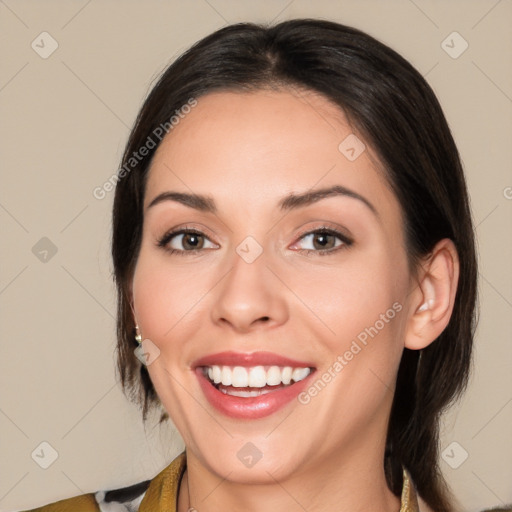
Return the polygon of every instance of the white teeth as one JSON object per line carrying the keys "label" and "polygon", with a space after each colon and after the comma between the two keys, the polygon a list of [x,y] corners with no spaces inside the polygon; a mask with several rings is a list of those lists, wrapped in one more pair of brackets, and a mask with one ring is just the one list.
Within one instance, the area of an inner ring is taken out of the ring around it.
{"label": "white teeth", "polygon": [[221,380],[222,384],[227,386],[232,384],[232,375],[228,368],[227,367],[223,367],[221,371],[221,375],[222,379]]}
{"label": "white teeth", "polygon": [[296,383],[297,382],[304,379],[310,373],[309,368],[297,368],[293,370],[292,375],[292,381],[293,379]]}
{"label": "white teeth", "polygon": [[[213,383],[217,384],[221,383],[226,386],[239,387],[247,387],[262,388],[268,385],[275,386],[280,384],[289,385],[292,381],[297,382],[302,380],[308,376],[311,370],[310,368],[293,368],[289,366],[284,367],[274,366],[266,367],[262,366],[248,367],[234,366],[236,367],[212,365],[214,366],[204,368],[204,372]],[[255,395],[246,395],[249,396],[257,396]]]}
{"label": "white teeth", "polygon": [[[248,375],[247,370],[243,367],[233,367],[232,376],[232,381],[231,385],[234,387],[248,387]],[[230,367],[223,367],[223,371],[225,369],[230,372]]]}
{"label": "white teeth", "polygon": [[271,366],[267,372],[267,384],[270,385],[279,385],[281,382],[281,369],[277,366]]}
{"label": "white teeth", "polygon": [[220,383],[222,379],[221,372],[221,368],[218,366],[214,366],[212,367],[213,373],[213,381],[216,383]]}
{"label": "white teeth", "polygon": [[235,388],[232,388],[228,390],[221,388],[220,387],[220,391],[225,394],[233,396],[242,397],[252,397],[273,392],[270,390],[250,390],[252,391],[239,390]]}
{"label": "white teeth", "polygon": [[261,388],[267,386],[266,377],[266,372],[263,366],[256,366],[258,367],[253,367],[249,369],[248,386],[251,387],[256,387]]}
{"label": "white teeth", "polygon": [[290,383],[292,376],[292,368],[290,367],[285,367],[282,371],[281,379],[283,383],[283,384],[287,385]]}

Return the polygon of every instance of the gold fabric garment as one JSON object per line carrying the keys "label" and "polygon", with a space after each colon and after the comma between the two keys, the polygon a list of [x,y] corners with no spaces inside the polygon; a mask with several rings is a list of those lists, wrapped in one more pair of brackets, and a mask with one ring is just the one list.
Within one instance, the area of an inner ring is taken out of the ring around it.
{"label": "gold fabric garment", "polygon": [[[152,481],[139,508],[139,512],[177,512],[177,501],[179,485],[184,472],[186,468],[186,456],[184,451],[173,460],[171,464],[155,477]],[[419,512],[417,497],[408,472],[404,469],[404,481],[401,498],[401,507],[399,512]]]}

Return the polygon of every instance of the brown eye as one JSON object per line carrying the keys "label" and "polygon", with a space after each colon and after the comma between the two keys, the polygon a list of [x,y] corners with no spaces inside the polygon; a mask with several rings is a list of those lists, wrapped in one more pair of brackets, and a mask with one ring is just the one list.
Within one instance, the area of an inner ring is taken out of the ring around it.
{"label": "brown eye", "polygon": [[192,250],[202,248],[204,244],[204,239],[202,236],[195,233],[185,233],[181,235],[182,239],[181,243],[182,243],[184,249]]}
{"label": "brown eye", "polygon": [[335,246],[335,236],[331,234],[323,233],[318,233],[313,235],[313,245],[315,248],[320,250],[334,248]]}
{"label": "brown eye", "polygon": [[313,253],[326,254],[335,252],[339,249],[352,245],[353,241],[347,237],[340,233],[331,229],[318,229],[305,234],[299,240],[302,246],[299,250],[309,253]]}
{"label": "brown eye", "polygon": [[217,247],[202,233],[185,229],[182,229],[177,231],[165,234],[157,243],[157,245],[172,253],[181,254],[191,253],[205,249],[211,249]]}

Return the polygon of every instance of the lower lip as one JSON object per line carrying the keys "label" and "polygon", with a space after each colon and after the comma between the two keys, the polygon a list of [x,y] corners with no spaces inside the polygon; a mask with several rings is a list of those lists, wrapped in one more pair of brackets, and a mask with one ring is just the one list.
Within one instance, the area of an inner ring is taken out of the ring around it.
{"label": "lower lip", "polygon": [[202,367],[198,367],[195,371],[203,391],[210,404],[220,412],[230,417],[240,419],[257,419],[265,417],[272,414],[283,407],[294,399],[307,385],[311,377],[315,372],[314,370],[304,379],[298,382],[255,397],[238,397],[225,394],[216,388],[203,373]]}

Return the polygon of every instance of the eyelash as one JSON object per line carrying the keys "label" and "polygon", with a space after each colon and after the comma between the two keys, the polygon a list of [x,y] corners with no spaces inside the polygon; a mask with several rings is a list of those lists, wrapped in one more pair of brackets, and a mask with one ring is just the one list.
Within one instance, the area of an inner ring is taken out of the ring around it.
{"label": "eyelash", "polygon": [[[346,249],[352,245],[353,241],[345,235],[334,229],[326,226],[321,226],[319,228],[301,233],[298,239],[299,240],[309,235],[314,234],[332,235],[341,240],[342,244],[334,248],[322,250],[298,249],[297,252],[305,254],[309,254],[313,253],[321,256],[336,253],[340,250]],[[207,249],[180,250],[166,247],[166,246],[175,236],[183,234],[193,234],[207,238],[205,234],[194,229],[188,228],[181,228],[177,230],[168,232],[161,237],[157,242],[157,246],[172,254],[183,256],[197,253]]]}

